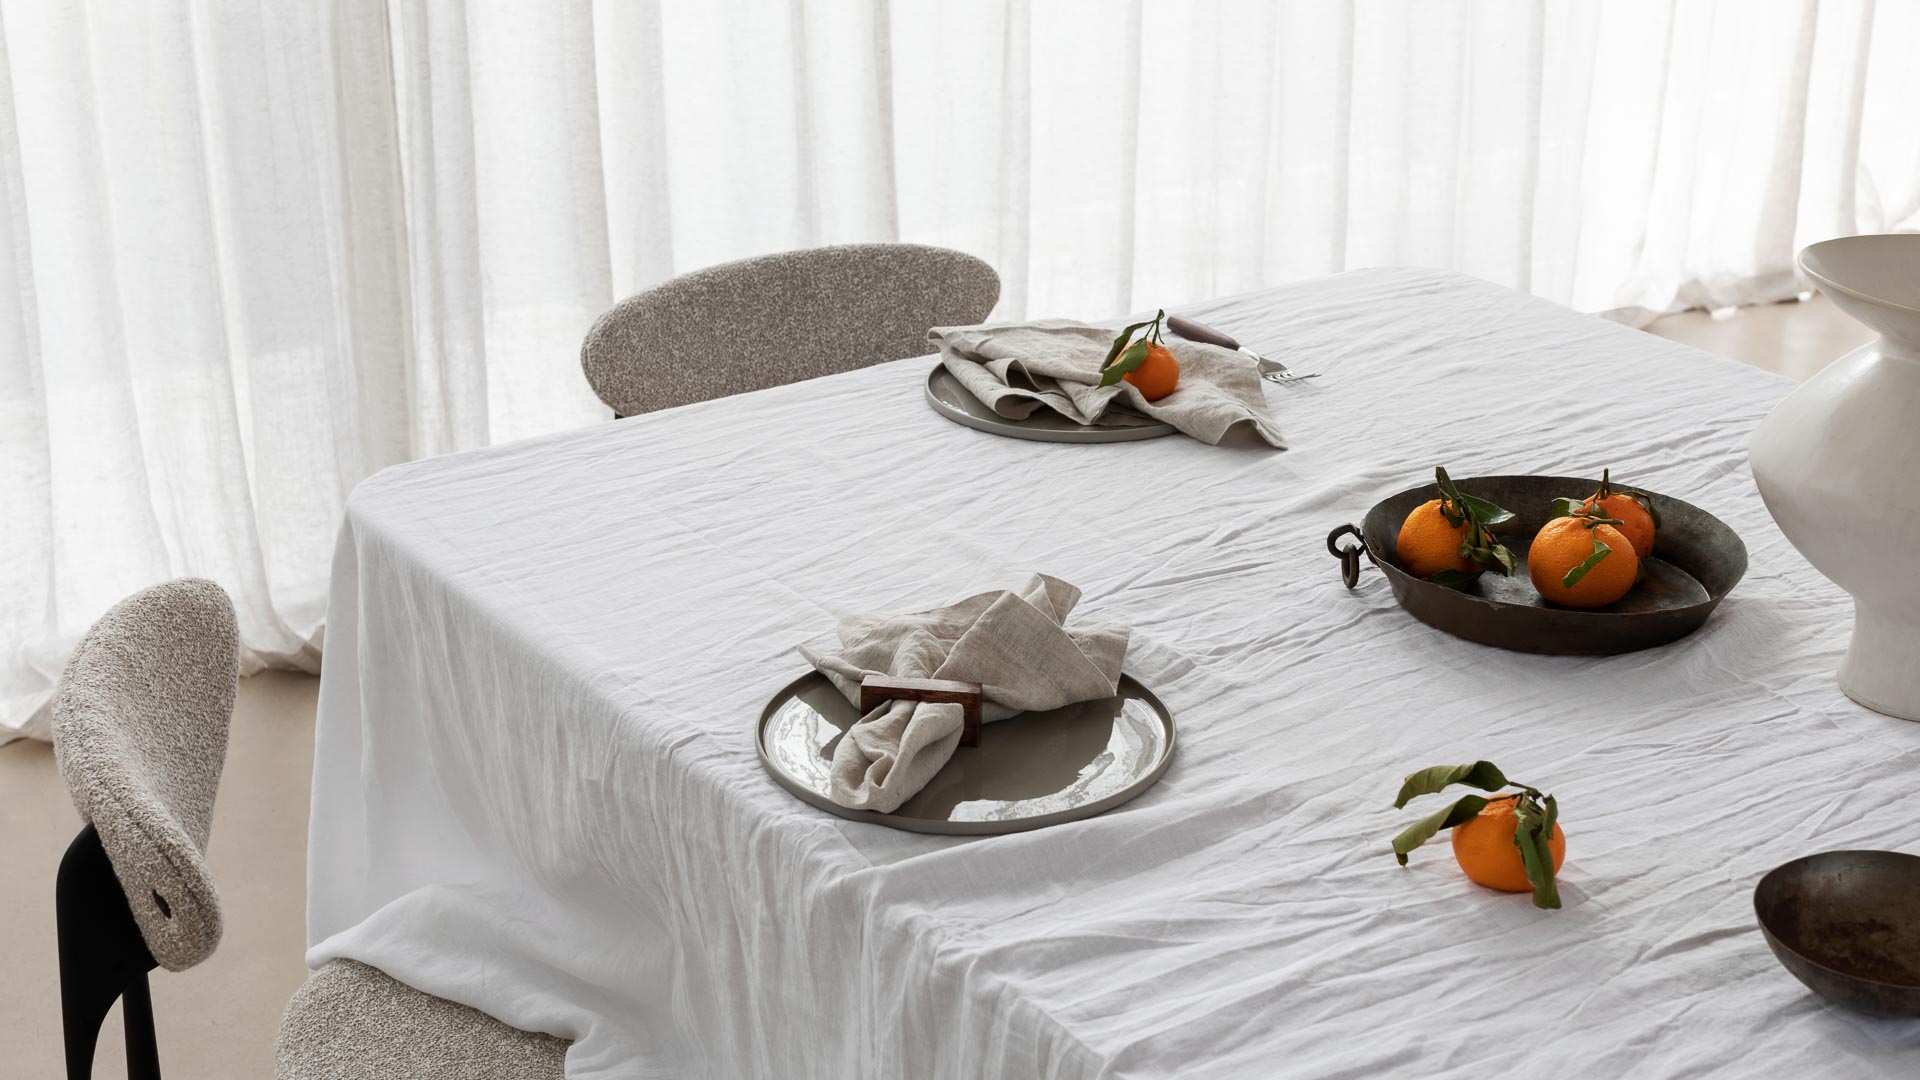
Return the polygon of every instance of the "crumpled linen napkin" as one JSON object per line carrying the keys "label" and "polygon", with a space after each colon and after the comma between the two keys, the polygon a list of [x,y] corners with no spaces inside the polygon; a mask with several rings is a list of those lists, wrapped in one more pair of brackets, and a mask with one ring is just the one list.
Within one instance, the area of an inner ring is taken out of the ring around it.
{"label": "crumpled linen napkin", "polygon": [[[1034,574],[1018,589],[983,592],[942,608],[906,615],[849,615],[835,627],[842,648],[837,654],[800,646],[799,651],[857,706],[861,679],[870,673],[982,683],[982,725],[1016,715],[1115,695],[1131,631],[1125,624],[1080,623],[1068,628],[1064,620],[1082,596],[1078,588],[1047,575]],[[953,754],[963,731],[961,705],[893,700],[867,713],[841,738],[832,761],[830,798],[844,807],[890,813],[924,787]]]}
{"label": "crumpled linen napkin", "polygon": [[1250,424],[1261,438],[1278,449],[1287,447],[1268,409],[1256,362],[1241,353],[1168,335],[1162,339],[1181,365],[1177,390],[1156,402],[1148,402],[1133,385],[1123,381],[1111,387],[1099,387],[1100,366],[1118,331],[1061,320],[933,328],[928,340],[939,349],[944,367],[972,394],[1002,417],[1019,421],[1045,406],[1082,425],[1129,426],[1160,420],[1201,441],[1216,445],[1237,425]]}

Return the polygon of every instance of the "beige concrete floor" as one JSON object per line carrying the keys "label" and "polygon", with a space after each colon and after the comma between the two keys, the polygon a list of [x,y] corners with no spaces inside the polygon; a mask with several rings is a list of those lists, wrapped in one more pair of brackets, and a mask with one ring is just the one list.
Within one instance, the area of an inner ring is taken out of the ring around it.
{"label": "beige concrete floor", "polygon": [[1817,292],[1810,301],[1781,303],[1736,309],[1722,318],[1699,310],[1661,317],[1645,328],[1650,332],[1710,352],[1736,359],[1797,379],[1806,379],[1828,363],[1874,337],[1864,325],[1841,312],[1831,301]]}
{"label": "beige concrete floor", "polygon": [[[210,850],[224,905],[227,926],[221,947],[209,961],[185,973],[156,972],[152,984],[163,1065],[169,1076],[214,1079],[271,1076],[273,1043],[281,1010],[304,976],[304,858],[317,680],[303,676],[272,672],[242,682]],[[0,961],[0,980],[8,1002],[0,1014],[0,1076],[36,1078],[62,1074],[52,884],[59,858],[79,826],[47,745],[22,741],[0,747]],[[1869,338],[1868,332],[1818,296],[1812,301],[1751,308],[1720,320],[1698,311],[1664,318],[1647,327],[1650,332],[1801,379]],[[95,1075],[125,1077],[117,1013],[108,1023]]]}

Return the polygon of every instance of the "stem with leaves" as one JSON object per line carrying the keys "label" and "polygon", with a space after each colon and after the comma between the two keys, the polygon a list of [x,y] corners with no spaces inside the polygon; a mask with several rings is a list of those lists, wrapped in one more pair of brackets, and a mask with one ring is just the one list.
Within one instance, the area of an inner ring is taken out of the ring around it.
{"label": "stem with leaves", "polygon": [[1443,467],[1435,467],[1436,483],[1441,493],[1440,509],[1447,522],[1456,528],[1467,525],[1458,556],[1479,568],[1471,571],[1443,570],[1427,577],[1428,581],[1455,588],[1464,588],[1474,582],[1482,572],[1491,571],[1511,576],[1517,563],[1511,551],[1494,538],[1490,528],[1511,520],[1515,514],[1489,502],[1461,492],[1453,483]]}
{"label": "stem with leaves", "polygon": [[[1147,357],[1149,344],[1161,343],[1160,330],[1165,313],[1162,308],[1153,319],[1129,325],[1115,338],[1101,365],[1101,379],[1098,385],[1103,387],[1115,385],[1127,374],[1140,367]],[[1143,331],[1147,331],[1135,340],[1134,335]]]}
{"label": "stem with leaves", "polygon": [[1599,507],[1598,500],[1589,506],[1577,500],[1562,498],[1555,500],[1552,507],[1552,517],[1570,517],[1580,522],[1588,529],[1592,539],[1592,551],[1587,559],[1568,570],[1561,580],[1566,588],[1571,588],[1611,553],[1613,548],[1600,539],[1596,529],[1601,525],[1621,526],[1625,523],[1620,519],[1608,516]]}
{"label": "stem with leaves", "polygon": [[[1610,468],[1603,468],[1603,478],[1593,493],[1584,499],[1557,499],[1554,504],[1556,516],[1581,514],[1580,507],[1589,507],[1597,511],[1605,501],[1615,494],[1626,495],[1643,505],[1656,529],[1662,526],[1661,516],[1652,494],[1643,491],[1613,486],[1610,477]],[[1564,511],[1560,509],[1563,505],[1570,508]]]}
{"label": "stem with leaves", "polygon": [[1472,821],[1490,802],[1515,799],[1516,829],[1514,843],[1519,850],[1536,907],[1545,909],[1560,908],[1550,843],[1557,818],[1557,804],[1554,797],[1533,787],[1508,780],[1495,764],[1482,759],[1468,764],[1432,767],[1407,775],[1394,804],[1396,809],[1403,808],[1412,798],[1438,792],[1456,783],[1494,793],[1506,787],[1518,787],[1520,791],[1490,798],[1477,795],[1464,795],[1447,807],[1414,823],[1394,838],[1392,847],[1400,866],[1408,865],[1408,854],[1441,831]]}

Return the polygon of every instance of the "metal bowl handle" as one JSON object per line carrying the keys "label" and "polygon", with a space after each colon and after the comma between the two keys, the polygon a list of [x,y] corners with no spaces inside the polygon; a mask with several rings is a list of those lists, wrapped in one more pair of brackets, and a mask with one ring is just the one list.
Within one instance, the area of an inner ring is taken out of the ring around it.
{"label": "metal bowl handle", "polygon": [[[1327,550],[1340,560],[1342,578],[1347,588],[1351,590],[1357,586],[1361,565],[1360,559],[1364,551],[1364,538],[1360,530],[1351,523],[1335,528],[1327,538]],[[1351,535],[1362,543],[1355,545],[1341,546],[1336,543],[1344,535]]]}

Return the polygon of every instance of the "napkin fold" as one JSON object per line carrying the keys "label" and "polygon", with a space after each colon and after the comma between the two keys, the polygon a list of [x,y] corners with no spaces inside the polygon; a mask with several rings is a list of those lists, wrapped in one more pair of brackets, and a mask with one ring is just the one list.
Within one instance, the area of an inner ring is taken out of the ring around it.
{"label": "napkin fold", "polygon": [[1162,339],[1181,365],[1176,391],[1152,403],[1128,382],[1100,388],[1100,367],[1117,331],[1063,320],[1041,321],[933,328],[928,340],[939,349],[944,367],[974,396],[1002,417],[1020,421],[1044,406],[1082,425],[1129,426],[1160,420],[1201,441],[1216,445],[1237,425],[1248,424],[1268,443],[1281,450],[1287,447],[1268,409],[1257,364],[1243,353],[1169,336]]}
{"label": "napkin fold", "polygon": [[[1047,575],[1034,574],[1018,589],[983,592],[942,608],[906,615],[849,615],[835,627],[842,648],[837,654],[800,646],[800,653],[857,706],[862,678],[869,674],[966,681],[983,684],[982,723],[988,723],[1029,711],[1040,711],[1115,695],[1131,631],[1123,624],[1081,623],[1069,628],[1064,621],[1082,595],[1076,587]],[[886,813],[895,810],[925,786],[953,754],[963,731],[961,705],[893,700],[864,715],[839,741],[831,766],[831,799],[847,807]]]}

